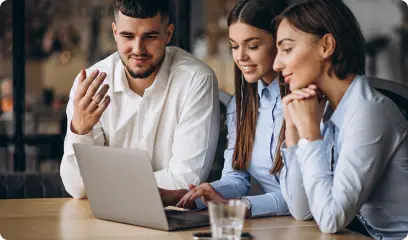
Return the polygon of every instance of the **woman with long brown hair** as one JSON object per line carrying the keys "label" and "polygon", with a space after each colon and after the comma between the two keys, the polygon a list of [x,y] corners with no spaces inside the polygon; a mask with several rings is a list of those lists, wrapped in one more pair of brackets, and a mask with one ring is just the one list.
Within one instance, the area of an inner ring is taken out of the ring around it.
{"label": "woman with long brown hair", "polygon": [[[314,218],[323,233],[334,233],[346,228],[368,235],[376,239],[402,239],[408,235],[408,123],[394,102],[373,88],[365,75],[365,56],[364,49],[365,41],[356,18],[347,6],[340,0],[312,0],[291,6],[276,19],[278,53],[275,60],[274,69],[281,72],[292,93],[283,98],[283,109],[289,113],[285,117],[287,134],[285,140],[286,146],[282,149],[285,165],[281,173],[281,189],[291,213],[296,219],[303,220]],[[318,97],[318,90],[323,94],[324,98]]]}
{"label": "woman with long brown hair", "polygon": [[[281,104],[281,96],[277,73],[273,69],[273,64],[276,53],[273,18],[283,11],[286,6],[281,0],[264,1],[260,0],[240,0],[233,9],[228,19],[229,35],[235,67],[235,95],[230,101],[227,108],[228,146],[225,152],[225,163],[221,179],[211,183],[204,183],[199,186],[190,186],[190,190],[180,201],[177,206],[188,208],[205,208],[207,201],[220,202],[225,202],[229,199],[242,198],[247,204],[247,216],[284,215],[289,214],[287,206],[282,196],[278,179],[282,163],[280,154],[278,150],[285,134],[281,132],[283,121],[283,114]],[[250,178],[257,179],[266,194],[255,196],[246,196],[250,188]]]}

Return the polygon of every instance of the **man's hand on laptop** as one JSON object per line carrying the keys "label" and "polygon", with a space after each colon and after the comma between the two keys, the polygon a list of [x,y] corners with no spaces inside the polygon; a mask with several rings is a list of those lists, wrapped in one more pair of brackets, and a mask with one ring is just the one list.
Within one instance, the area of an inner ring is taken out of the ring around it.
{"label": "man's hand on laptop", "polygon": [[107,94],[109,87],[107,84],[104,85],[100,88],[106,77],[106,73],[103,72],[99,74],[98,70],[93,71],[87,78],[85,70],[81,70],[77,88],[73,102],[74,102],[74,112],[73,117],[71,123],[71,131],[76,134],[85,135],[89,133],[92,129],[98,122],[102,114],[106,109],[110,102],[110,98]]}
{"label": "man's hand on laptop", "polygon": [[[189,191],[185,189],[173,190],[168,190],[159,188],[159,190],[164,207],[171,206],[176,206],[176,205],[180,200],[182,197],[186,195]],[[191,209],[195,208],[195,202],[193,206],[193,204],[190,204]]]}

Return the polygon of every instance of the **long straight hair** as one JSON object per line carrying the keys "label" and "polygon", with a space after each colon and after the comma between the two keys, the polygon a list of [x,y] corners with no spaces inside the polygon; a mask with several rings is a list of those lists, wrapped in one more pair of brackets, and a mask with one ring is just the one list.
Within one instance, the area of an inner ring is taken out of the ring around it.
{"label": "long straight hair", "polygon": [[[271,174],[274,174],[279,173],[283,166],[283,162],[281,152],[282,145],[284,140],[285,140],[285,120],[283,120],[283,123],[279,134],[279,138],[278,143],[276,147],[275,154],[275,159],[274,164],[271,170],[270,171]],[[290,93],[289,86],[289,85],[284,82],[284,79],[281,72],[279,72],[279,76],[278,78],[280,91],[281,99],[285,96]]]}
{"label": "long straight hair", "polygon": [[[235,79],[236,117],[236,141],[233,156],[232,164],[234,169],[242,171],[248,169],[250,162],[255,138],[258,115],[259,99],[257,91],[258,88],[257,83],[248,83],[245,79],[239,67],[235,65]],[[228,18],[228,26],[237,22],[241,22],[268,32],[275,37],[275,29],[274,18],[280,14],[287,6],[282,0],[240,0],[233,8]],[[284,126],[283,124],[280,134],[274,158],[274,164],[270,172],[274,174],[280,171],[283,166],[279,148],[284,140]],[[285,88],[280,85],[281,93],[285,93]]]}

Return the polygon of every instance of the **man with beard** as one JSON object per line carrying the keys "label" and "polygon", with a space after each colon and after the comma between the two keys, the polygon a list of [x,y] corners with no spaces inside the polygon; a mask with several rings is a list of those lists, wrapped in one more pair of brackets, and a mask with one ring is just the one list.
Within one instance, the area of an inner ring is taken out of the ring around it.
{"label": "man with beard", "polygon": [[[87,69],[80,72],[73,85],[67,109],[68,127],[64,145],[64,154],[61,165],[61,175],[66,191],[75,198],[85,198],[86,194],[83,182],[73,148],[73,143],[80,143],[125,148],[136,148],[147,151],[151,157],[156,181],[164,199],[166,190],[188,189],[188,184],[198,184],[206,180],[212,165],[218,139],[219,125],[219,107],[217,79],[214,73],[208,66],[180,48],[165,46],[170,42],[175,25],[169,23],[169,0],[116,0],[114,7],[115,20],[112,24],[113,34],[118,47],[118,51]],[[180,190],[181,196],[188,190]]]}

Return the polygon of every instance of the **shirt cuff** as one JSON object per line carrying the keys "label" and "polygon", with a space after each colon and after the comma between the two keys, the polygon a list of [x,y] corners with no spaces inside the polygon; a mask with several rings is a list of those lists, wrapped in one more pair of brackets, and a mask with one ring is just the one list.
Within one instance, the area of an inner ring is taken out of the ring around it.
{"label": "shirt cuff", "polygon": [[231,183],[227,181],[221,180],[220,180],[210,183],[210,184],[220,195],[227,199],[232,199],[242,196],[236,191],[235,191],[233,186],[231,186]]}
{"label": "shirt cuff", "polygon": [[287,143],[283,142],[281,150],[282,159],[284,163],[284,167],[285,167],[287,171],[288,165],[289,167],[294,158],[295,159],[297,158],[296,155],[296,151],[298,148],[298,146],[296,145],[294,145],[288,148],[287,149],[286,144]]}
{"label": "shirt cuff", "polygon": [[302,173],[304,173],[304,169],[307,167],[308,171],[318,172],[323,171],[330,171],[330,165],[325,157],[325,149],[324,142],[321,138],[320,140],[313,141],[301,147],[297,148],[296,153],[298,160]]}
{"label": "shirt cuff", "polygon": [[94,144],[93,131],[92,129],[88,134],[84,135],[79,135],[72,132],[71,127],[70,125],[69,127],[69,132],[68,130],[69,137],[72,143],[90,144]]}
{"label": "shirt cuff", "polygon": [[248,199],[251,204],[251,218],[254,217],[265,214],[265,213],[267,210],[268,209],[264,209],[263,205],[265,205],[263,199],[262,199],[258,196],[247,196],[243,198],[245,198]]}
{"label": "shirt cuff", "polygon": [[[236,196],[236,192],[230,189],[233,189],[229,183],[227,184],[223,181],[217,180],[219,181],[216,181],[209,184],[214,188],[215,192],[216,191],[222,196],[227,199],[233,199],[240,196]],[[200,198],[197,198],[195,201],[197,209],[198,210],[206,209],[207,207]]]}
{"label": "shirt cuff", "polygon": [[[271,198],[266,195],[258,195],[256,196],[247,196],[242,198],[248,199],[248,200],[251,204],[251,218],[255,217],[264,216],[272,216],[279,215],[278,210],[277,208],[278,204],[277,202],[272,203],[267,201],[274,200],[276,199]],[[274,206],[276,207],[271,207]]]}
{"label": "shirt cuff", "polygon": [[202,210],[207,208],[207,207],[203,202],[201,198],[197,198],[195,201],[196,205],[196,210]]}

